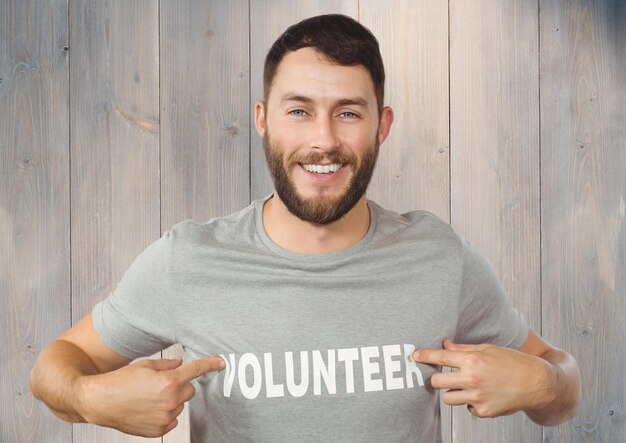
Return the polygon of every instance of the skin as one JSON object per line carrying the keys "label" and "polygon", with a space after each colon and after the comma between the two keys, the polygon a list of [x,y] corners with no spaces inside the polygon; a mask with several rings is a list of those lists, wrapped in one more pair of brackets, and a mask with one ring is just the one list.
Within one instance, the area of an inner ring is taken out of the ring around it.
{"label": "skin", "polygon": [[472,345],[456,344],[449,340],[443,341],[443,349],[416,350],[412,358],[417,362],[454,368],[453,372],[438,373],[431,376],[431,383],[434,388],[444,390],[443,399],[445,403],[453,406],[467,405],[469,411],[477,417],[488,418],[512,414],[522,410],[530,419],[539,424],[547,426],[555,426],[573,417],[578,410],[580,385],[580,378],[577,363],[569,354],[552,346],[531,330],[519,351],[487,344]]}
{"label": "skin", "polygon": [[[44,349],[31,372],[31,388],[35,397],[45,402],[57,416],[67,421],[92,423],[117,429],[130,434],[152,437],[164,435],[175,427],[183,404],[196,394],[190,381],[209,372],[223,369],[224,363],[220,357],[210,357],[183,364],[180,359],[143,360],[134,363],[111,350],[99,337],[89,315]],[[313,152],[323,154],[338,150],[354,156],[358,163],[373,146],[384,143],[393,122],[393,110],[385,106],[379,115],[372,80],[363,66],[334,66],[309,47],[287,54],[279,66],[267,103],[258,102],[255,107],[256,128],[262,137],[270,130],[272,142],[286,160],[292,154],[305,156]],[[487,417],[508,414],[521,410],[538,423],[557,424],[572,416],[578,408],[579,384],[578,368],[570,355],[553,347],[531,331],[519,352],[490,345],[465,345],[445,341],[441,349],[419,350],[413,356],[415,360],[425,364],[448,366],[459,370],[451,374],[435,374],[431,380],[433,387],[447,390],[443,399],[449,404],[466,404],[474,415]],[[279,197],[275,196],[266,202],[263,212],[263,221],[269,237],[284,249],[306,254],[324,254],[348,248],[363,238],[369,227],[369,209],[364,195],[340,220],[324,225],[302,221],[291,214]],[[317,177],[296,165],[287,171],[299,194],[305,198],[342,198],[353,172],[350,165],[331,177]]]}

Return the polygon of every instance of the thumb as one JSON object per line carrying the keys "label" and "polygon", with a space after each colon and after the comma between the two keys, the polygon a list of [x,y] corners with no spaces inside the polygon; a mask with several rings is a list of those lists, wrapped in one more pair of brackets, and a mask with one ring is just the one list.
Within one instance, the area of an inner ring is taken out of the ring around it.
{"label": "thumb", "polygon": [[173,359],[147,359],[140,362],[145,366],[156,371],[166,371],[175,369],[182,364],[182,358],[178,357]]}
{"label": "thumb", "polygon": [[443,342],[443,348],[447,350],[459,350],[459,346],[450,339],[448,338],[446,338]]}

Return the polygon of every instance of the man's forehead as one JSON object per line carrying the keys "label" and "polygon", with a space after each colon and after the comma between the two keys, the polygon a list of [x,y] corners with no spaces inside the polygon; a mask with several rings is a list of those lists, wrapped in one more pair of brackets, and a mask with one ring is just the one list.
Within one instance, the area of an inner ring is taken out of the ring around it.
{"label": "man's forehead", "polygon": [[313,99],[315,95],[331,96],[335,99],[357,99],[368,103],[368,96],[375,96],[374,85],[370,75],[366,68],[362,65],[344,66],[333,62],[312,48],[304,48],[287,53],[280,62],[273,80],[270,94],[280,101],[296,97]]}

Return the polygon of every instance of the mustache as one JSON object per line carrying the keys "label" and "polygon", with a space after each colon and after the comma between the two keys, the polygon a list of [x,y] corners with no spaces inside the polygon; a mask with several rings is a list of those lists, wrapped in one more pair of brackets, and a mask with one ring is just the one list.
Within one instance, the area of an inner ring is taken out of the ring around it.
{"label": "mustache", "polygon": [[331,163],[348,164],[346,165],[356,166],[357,162],[356,156],[347,153],[336,151],[326,153],[312,152],[305,154],[295,152],[291,154],[287,160],[289,166],[294,166],[298,164],[310,164]]}

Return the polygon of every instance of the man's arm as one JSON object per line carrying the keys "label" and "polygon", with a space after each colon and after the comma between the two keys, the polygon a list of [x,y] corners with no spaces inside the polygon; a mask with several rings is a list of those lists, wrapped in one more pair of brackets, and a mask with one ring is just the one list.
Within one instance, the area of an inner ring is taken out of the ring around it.
{"label": "man's arm", "polygon": [[457,369],[450,373],[439,373],[432,376],[431,383],[434,388],[447,390],[443,395],[444,403],[452,405],[467,405],[471,413],[480,417],[494,417],[523,411],[536,423],[548,426],[558,425],[574,416],[578,409],[580,390],[580,378],[577,364],[571,355],[552,346],[531,330],[519,351],[486,344],[474,345],[456,344],[446,339],[441,350],[416,350],[413,356],[414,360],[421,363],[446,366]]}
{"label": "man's arm", "polygon": [[31,372],[31,389],[35,397],[45,402],[54,414],[67,421],[78,422],[85,422],[83,407],[80,391],[82,377],[113,371],[129,364],[131,360],[121,356],[110,349],[100,340],[93,327],[90,313],[77,324],[42,350]]}
{"label": "man's arm", "polygon": [[223,369],[224,363],[220,357],[211,357],[183,364],[181,359],[169,360],[143,360],[131,365],[130,360],[116,353],[101,341],[93,327],[91,315],[87,315],[83,320],[45,348],[41,353],[31,373],[31,388],[35,397],[45,402],[55,415],[65,420],[75,422],[87,422],[114,428],[126,433],[151,437],[163,436],[177,425],[177,416],[182,412],[184,403],[194,396],[195,390],[189,381],[208,372]]}
{"label": "man's arm", "polygon": [[536,423],[547,426],[555,426],[570,419],[577,413],[580,399],[580,377],[578,365],[573,357],[568,353],[554,347],[545,341],[533,331],[530,330],[528,337],[521,347],[520,352],[543,359],[550,365],[552,390],[551,400],[542,405],[524,409],[529,418]]}

